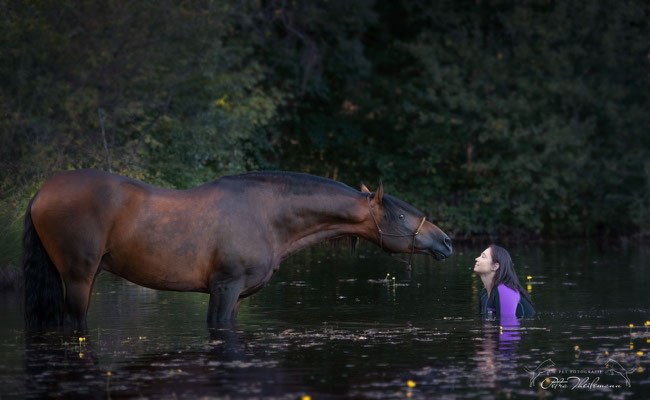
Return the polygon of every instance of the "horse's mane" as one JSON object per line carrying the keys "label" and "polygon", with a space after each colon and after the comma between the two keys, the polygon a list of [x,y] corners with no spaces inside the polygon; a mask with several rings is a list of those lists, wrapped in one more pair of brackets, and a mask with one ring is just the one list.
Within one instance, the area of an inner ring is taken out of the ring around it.
{"label": "horse's mane", "polygon": [[[262,183],[272,183],[281,186],[285,192],[298,195],[312,195],[320,193],[324,191],[340,190],[357,195],[362,195],[360,192],[345,184],[334,180],[304,173],[281,171],[257,171],[240,174],[232,177],[238,180],[243,180]],[[327,248],[345,248],[349,249],[351,254],[355,252],[358,244],[358,238],[354,236],[346,235],[330,239],[318,245]]]}
{"label": "horse's mane", "polygon": [[333,238],[316,245],[318,247],[322,247],[328,249],[347,249],[351,255],[356,253],[357,247],[359,243],[359,237],[351,235],[345,235]]}
{"label": "horse's mane", "polygon": [[281,171],[257,171],[224,178],[231,178],[239,180],[244,180],[263,183],[272,183],[284,186],[284,190],[292,194],[305,195],[316,194],[324,190],[330,190],[334,189],[341,190],[356,194],[360,194],[360,192],[345,184],[334,180],[304,173]]}

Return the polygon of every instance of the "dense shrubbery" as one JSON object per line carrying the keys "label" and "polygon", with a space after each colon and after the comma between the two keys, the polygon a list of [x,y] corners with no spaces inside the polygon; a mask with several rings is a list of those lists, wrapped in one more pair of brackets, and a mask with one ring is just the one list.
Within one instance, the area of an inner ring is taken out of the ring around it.
{"label": "dense shrubbery", "polygon": [[221,0],[193,4],[170,1],[59,1],[53,2],[0,2],[0,118],[2,174],[0,183],[3,221],[13,221],[14,230],[3,231],[3,243],[14,243],[25,202],[45,178],[57,170],[87,167],[107,169],[161,185],[186,188],[222,175],[253,169],[277,168],[304,171],[335,178],[352,185],[382,177],[388,189],[430,212],[444,228],[459,236],[486,233],[562,235],[630,234],[650,229],[650,116],[648,69],[648,7],[646,1],[550,2],[465,1],[424,3],[410,0],[387,2],[332,0],[325,2],[244,2]]}

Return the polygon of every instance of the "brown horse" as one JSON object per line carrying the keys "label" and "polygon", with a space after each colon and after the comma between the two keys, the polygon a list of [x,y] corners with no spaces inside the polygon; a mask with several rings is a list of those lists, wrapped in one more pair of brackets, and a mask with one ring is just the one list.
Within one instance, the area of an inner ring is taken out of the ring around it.
{"label": "brown horse", "polygon": [[211,327],[218,322],[235,318],[241,300],[262,289],[286,258],[305,247],[342,235],[357,236],[378,244],[388,252],[429,254],[440,260],[452,254],[451,242],[448,236],[410,205],[384,193],[382,186],[373,194],[362,184],[362,192],[335,181],[305,174],[282,172],[256,172],[222,178],[189,190],[175,190],[159,188],[125,177],[97,170],[79,170],[61,173],[48,180],[30,202],[25,214],[24,249],[25,302],[26,324],[29,330],[61,326],[84,330],[91,291],[98,271],[104,269],[139,285],[156,289],[210,293],[207,322]]}

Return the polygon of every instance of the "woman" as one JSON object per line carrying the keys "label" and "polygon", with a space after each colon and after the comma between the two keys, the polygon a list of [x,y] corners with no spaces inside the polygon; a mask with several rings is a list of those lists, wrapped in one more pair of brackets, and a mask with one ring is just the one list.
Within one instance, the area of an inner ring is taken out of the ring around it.
{"label": "woman", "polygon": [[494,318],[510,317],[525,318],[531,317],[535,314],[529,295],[520,284],[515,272],[512,260],[508,252],[504,248],[491,244],[476,260],[474,271],[481,279],[484,285],[479,297],[479,312],[483,317]]}

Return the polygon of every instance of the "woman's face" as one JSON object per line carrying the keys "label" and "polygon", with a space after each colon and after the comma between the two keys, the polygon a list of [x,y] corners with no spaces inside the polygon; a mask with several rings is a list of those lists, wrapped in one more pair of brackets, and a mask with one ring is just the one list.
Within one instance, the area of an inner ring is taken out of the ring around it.
{"label": "woman's face", "polygon": [[476,262],[474,268],[474,272],[479,275],[489,274],[490,272],[495,271],[499,267],[492,263],[491,250],[488,246],[476,259],[475,258]]}

